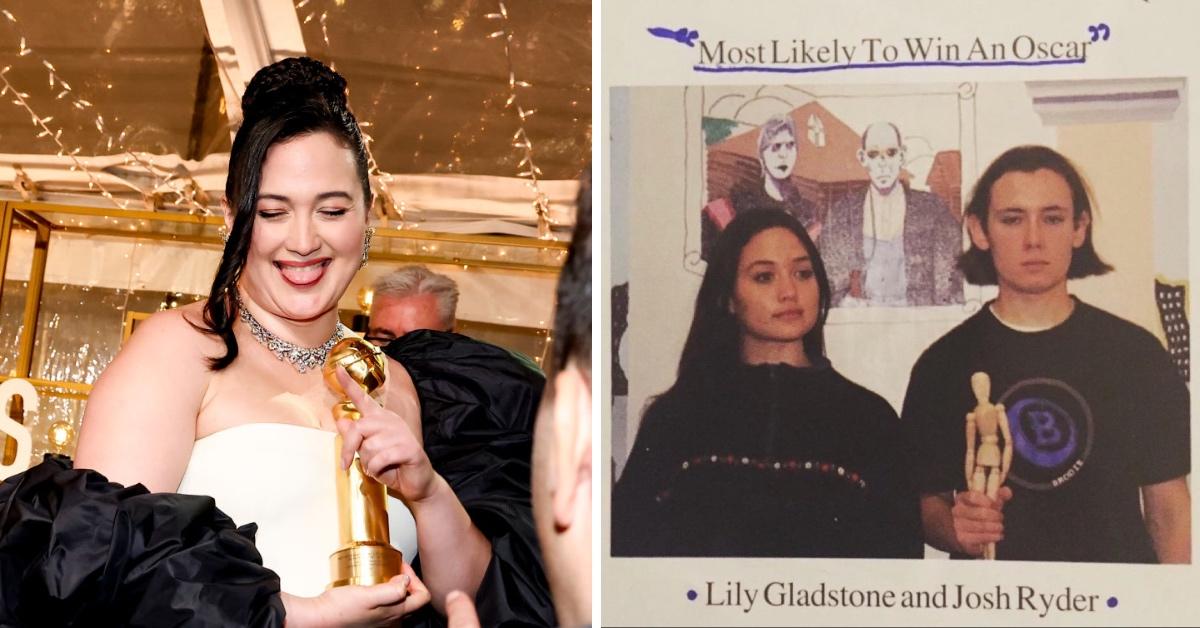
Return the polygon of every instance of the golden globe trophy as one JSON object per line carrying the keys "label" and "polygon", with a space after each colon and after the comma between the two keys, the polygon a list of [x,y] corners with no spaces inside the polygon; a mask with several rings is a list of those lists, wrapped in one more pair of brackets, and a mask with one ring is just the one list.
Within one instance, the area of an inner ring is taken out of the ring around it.
{"label": "golden globe trophy", "polygon": [[[331,555],[332,587],[351,585],[371,585],[384,582],[401,573],[402,553],[390,544],[386,502],[386,488],[366,474],[357,453],[347,471],[336,467],[337,500],[339,511],[339,549]],[[325,384],[342,400],[331,408],[335,419],[358,420],[362,415],[349,399],[336,377],[337,366],[343,367],[354,381],[369,395],[381,388],[385,380],[386,357],[377,347],[356,336],[347,336],[331,349],[323,369]],[[342,438],[336,440],[336,460],[341,461]]]}

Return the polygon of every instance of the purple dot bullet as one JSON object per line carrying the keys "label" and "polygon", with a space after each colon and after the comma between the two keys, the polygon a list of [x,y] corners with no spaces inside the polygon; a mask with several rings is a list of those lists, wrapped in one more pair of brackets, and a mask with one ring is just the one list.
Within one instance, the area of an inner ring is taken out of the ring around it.
{"label": "purple dot bullet", "polygon": [[697,592],[694,590],[689,590],[687,593],[687,598],[692,601],[694,601],[698,596]]}
{"label": "purple dot bullet", "polygon": [[1109,608],[1113,608],[1117,607],[1119,602],[1116,597],[1110,597],[1107,601],[1107,605]]}

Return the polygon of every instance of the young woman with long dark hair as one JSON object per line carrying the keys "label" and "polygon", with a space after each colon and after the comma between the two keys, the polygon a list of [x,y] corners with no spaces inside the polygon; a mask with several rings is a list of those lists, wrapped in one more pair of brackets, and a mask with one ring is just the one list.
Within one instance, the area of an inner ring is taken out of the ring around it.
{"label": "young woman with long dark hair", "polygon": [[649,403],[628,463],[614,489],[612,539],[614,556],[738,556],[921,557],[917,497],[908,483],[897,414],[882,398],[838,374],[825,356],[823,328],[830,305],[830,287],[820,255],[801,223],[785,213],[759,210],[739,214],[721,234],[704,276],[674,385]]}

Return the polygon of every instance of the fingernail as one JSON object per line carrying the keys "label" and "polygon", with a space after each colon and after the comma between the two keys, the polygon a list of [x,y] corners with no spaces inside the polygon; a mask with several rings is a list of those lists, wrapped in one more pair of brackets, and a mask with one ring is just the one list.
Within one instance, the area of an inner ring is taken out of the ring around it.
{"label": "fingernail", "polygon": [[451,603],[457,600],[464,595],[463,593],[457,590],[455,590],[448,594],[446,600],[447,604]]}
{"label": "fingernail", "polygon": [[408,587],[410,582],[410,577],[407,575],[403,575],[400,580],[401,585],[406,591]]}

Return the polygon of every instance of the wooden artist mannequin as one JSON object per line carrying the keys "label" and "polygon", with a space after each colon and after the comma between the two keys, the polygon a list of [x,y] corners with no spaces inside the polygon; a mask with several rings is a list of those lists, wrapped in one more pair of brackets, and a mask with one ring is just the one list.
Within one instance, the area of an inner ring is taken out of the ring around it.
{"label": "wooden artist mannequin", "polygon": [[[1011,435],[1005,409],[1002,404],[993,404],[989,401],[990,393],[990,378],[985,372],[975,372],[971,378],[971,385],[977,401],[975,409],[966,415],[966,449],[965,472],[969,490],[984,493],[991,499],[995,500],[1000,486],[1005,482],[1012,463]],[[995,543],[989,543],[985,546],[983,558],[989,560],[995,559]],[[999,443],[999,435],[1003,435],[1003,447]],[[978,432],[978,447],[976,442]]]}

